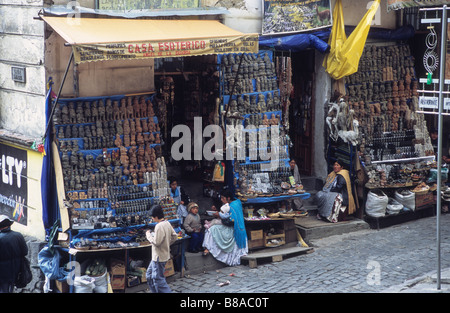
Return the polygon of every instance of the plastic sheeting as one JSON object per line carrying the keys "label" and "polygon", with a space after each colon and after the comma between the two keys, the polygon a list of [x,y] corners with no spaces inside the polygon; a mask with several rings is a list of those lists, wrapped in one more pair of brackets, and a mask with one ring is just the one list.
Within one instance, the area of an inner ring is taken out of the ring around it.
{"label": "plastic sheeting", "polygon": [[60,267],[60,261],[61,257],[58,249],[51,249],[46,245],[38,254],[38,263],[42,271],[47,278],[51,280],[57,280],[62,281],[66,279],[69,273],[62,268],[64,267]]}
{"label": "plastic sheeting", "polygon": [[[328,52],[330,47],[327,42],[328,42],[331,32],[331,28],[328,29],[308,34],[303,33],[284,36],[261,36],[259,40],[260,48],[273,48],[277,50],[297,52],[309,49],[317,49],[319,52],[324,53]],[[390,41],[401,40],[406,40],[412,38],[415,34],[414,26],[408,25],[391,30],[392,29],[383,29],[371,28],[368,35],[368,38]],[[356,28],[351,26],[345,26],[345,32],[349,34]]]}
{"label": "plastic sheeting", "polygon": [[311,34],[295,34],[281,37],[260,37],[259,42],[260,47],[273,48],[280,50],[284,50],[288,51],[297,52],[305,50],[309,48],[314,48],[323,53],[327,52],[330,47],[327,42],[323,41],[329,36],[329,30]]}
{"label": "plastic sheeting", "polygon": [[44,13],[57,16],[71,16],[75,17],[79,14],[88,14],[103,15],[115,17],[133,18],[150,17],[175,16],[189,16],[210,15],[231,14],[227,9],[219,7],[207,7],[195,8],[177,9],[139,10],[108,10],[94,9],[78,6],[74,9],[68,5],[54,5],[48,8],[43,8]]}

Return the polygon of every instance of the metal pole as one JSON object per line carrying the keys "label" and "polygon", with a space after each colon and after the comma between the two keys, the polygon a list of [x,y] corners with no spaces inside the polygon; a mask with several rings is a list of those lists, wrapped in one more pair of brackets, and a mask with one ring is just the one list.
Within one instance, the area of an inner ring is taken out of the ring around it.
{"label": "metal pole", "polygon": [[437,289],[441,290],[441,257],[440,248],[441,244],[440,227],[441,199],[441,186],[442,180],[441,176],[442,158],[442,142],[443,120],[443,94],[445,75],[447,40],[447,6],[444,4],[442,12],[441,48],[440,65],[439,90],[439,105],[438,128],[438,155],[437,166],[438,170],[437,181],[437,193],[436,216],[436,232],[437,238],[436,242],[437,246]]}
{"label": "metal pole", "polygon": [[60,97],[61,92],[64,85],[67,74],[69,70],[70,65],[72,62],[74,55],[72,49],[71,55],[64,74],[58,93],[53,106],[52,109],[46,128],[43,138],[46,138],[47,132],[48,134],[49,127],[51,124],[53,115],[58,101]]}

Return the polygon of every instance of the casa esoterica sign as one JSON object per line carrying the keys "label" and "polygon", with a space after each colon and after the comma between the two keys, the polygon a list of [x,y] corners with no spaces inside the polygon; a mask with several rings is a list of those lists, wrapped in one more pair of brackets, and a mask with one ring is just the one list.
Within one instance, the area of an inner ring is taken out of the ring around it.
{"label": "casa esoterica sign", "polygon": [[259,53],[259,34],[244,33],[235,30],[215,20],[163,20],[141,19],[123,19],[89,18],[42,16],[42,19],[62,37],[68,45],[72,46],[75,63],[80,63],[98,61],[177,57],[234,53]]}
{"label": "casa esoterica sign", "polygon": [[191,56],[213,54],[236,53],[258,53],[258,35],[250,35],[222,38],[217,38],[194,40],[177,40],[157,41],[103,44],[85,44],[73,46],[74,56],[76,63],[110,60],[138,59],[176,57]]}

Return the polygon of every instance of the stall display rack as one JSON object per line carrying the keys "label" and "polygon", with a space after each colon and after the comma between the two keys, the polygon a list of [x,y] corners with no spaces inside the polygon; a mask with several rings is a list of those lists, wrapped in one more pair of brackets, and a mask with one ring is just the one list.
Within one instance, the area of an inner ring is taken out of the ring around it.
{"label": "stall display rack", "polygon": [[[152,95],[129,96],[119,95],[117,96],[63,99],[58,100],[53,118],[54,126],[54,136],[59,152],[66,196],[71,205],[70,216],[71,228],[75,231],[92,230],[95,234],[109,232],[111,236],[120,230],[138,225],[147,225],[152,221],[149,212],[152,205],[164,199],[168,194],[167,172],[164,159],[161,155],[161,140],[158,119],[153,108]],[[168,219],[176,219],[177,217],[172,206],[166,203],[164,209]],[[78,242],[71,242],[72,246],[76,245],[81,249],[92,245],[83,245]],[[124,231],[123,238],[128,237]],[[109,248],[115,247],[112,243]],[[94,247],[97,249],[106,247]]]}
{"label": "stall display rack", "polygon": [[289,149],[288,138],[284,135],[283,120],[283,109],[281,95],[272,51],[260,51],[260,54],[226,54],[218,58],[219,68],[221,75],[221,117],[223,128],[238,130],[231,139],[227,134],[227,150],[236,148],[236,157],[227,163],[232,169],[231,179],[228,183],[233,189],[237,198],[241,200],[244,207],[245,222],[249,240],[249,250],[279,247],[297,240],[297,235],[294,221],[294,217],[286,218],[267,218],[269,211],[287,211],[283,204],[295,197],[305,199],[311,195],[290,182]]}

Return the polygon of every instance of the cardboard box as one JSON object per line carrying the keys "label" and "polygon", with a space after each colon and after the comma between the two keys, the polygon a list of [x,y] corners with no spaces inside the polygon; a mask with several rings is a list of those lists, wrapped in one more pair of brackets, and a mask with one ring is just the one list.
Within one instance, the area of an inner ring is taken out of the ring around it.
{"label": "cardboard box", "polygon": [[121,290],[125,289],[126,275],[111,275],[111,288],[114,290],[122,289]]}
{"label": "cardboard box", "polygon": [[140,267],[138,268],[136,268],[136,270],[140,270],[142,273],[140,277],[141,284],[142,283],[147,282],[146,275],[147,268],[143,267],[142,268]]}
{"label": "cardboard box", "polygon": [[113,259],[111,259],[110,264],[110,274],[113,275],[125,275],[126,273],[125,261],[121,260]]}
{"label": "cardboard box", "polygon": [[62,293],[68,293],[70,292],[69,285],[68,285],[66,280],[62,281],[55,280],[55,284],[58,291]]}
{"label": "cardboard box", "polygon": [[434,198],[433,192],[429,192],[427,193],[419,195],[417,193],[415,196],[415,209],[418,210],[422,209],[435,205],[436,203],[435,196]]}
{"label": "cardboard box", "polygon": [[173,262],[173,261],[174,260],[170,259],[166,262],[164,276],[167,277],[174,275],[175,273]]}

